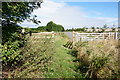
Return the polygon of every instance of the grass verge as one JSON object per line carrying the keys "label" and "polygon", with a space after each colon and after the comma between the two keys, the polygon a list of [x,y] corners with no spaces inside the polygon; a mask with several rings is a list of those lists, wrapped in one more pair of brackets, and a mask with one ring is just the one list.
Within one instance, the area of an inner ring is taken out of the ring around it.
{"label": "grass verge", "polygon": [[75,71],[78,64],[73,62],[76,58],[68,53],[72,52],[70,51],[72,50],[63,47],[63,46],[68,40],[68,38],[63,35],[65,34],[56,34],[54,38],[51,38],[51,36],[45,36],[35,33],[34,35],[29,38],[25,47],[21,49],[22,51],[23,57],[24,55],[23,62],[24,62],[22,66],[20,66],[16,69],[13,71],[9,71],[9,73],[8,77],[11,78],[74,78],[79,75],[80,74]]}

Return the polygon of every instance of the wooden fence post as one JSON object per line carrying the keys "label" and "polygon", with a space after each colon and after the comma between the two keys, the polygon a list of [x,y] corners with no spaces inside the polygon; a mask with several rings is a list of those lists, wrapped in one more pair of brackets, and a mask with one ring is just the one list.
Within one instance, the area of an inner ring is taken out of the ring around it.
{"label": "wooden fence post", "polygon": [[32,31],[29,32],[30,36],[32,36]]}
{"label": "wooden fence post", "polygon": [[75,32],[73,30],[72,34],[73,38],[72,42],[73,40],[73,47],[75,43]]}
{"label": "wooden fence post", "polygon": [[114,39],[118,39],[118,33],[116,31],[114,34]]}
{"label": "wooden fence post", "polygon": [[112,38],[111,37],[111,33],[109,31],[108,39]]}
{"label": "wooden fence post", "polygon": [[52,31],[52,38],[54,38],[54,31]]}

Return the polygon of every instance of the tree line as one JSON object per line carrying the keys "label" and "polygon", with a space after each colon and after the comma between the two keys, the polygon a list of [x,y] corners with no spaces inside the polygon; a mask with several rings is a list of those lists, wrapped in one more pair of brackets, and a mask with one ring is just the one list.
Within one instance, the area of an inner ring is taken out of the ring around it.
{"label": "tree line", "polygon": [[[111,28],[107,26],[107,24],[106,24],[104,25],[102,26],[104,27],[95,27],[93,26],[89,28],[87,27],[77,28],[67,29],[64,31],[73,31],[86,32],[98,32],[99,33],[106,32],[105,30],[107,29],[111,29],[112,30],[107,32],[110,32],[115,32],[115,28],[116,29],[114,24],[112,28],[111,26]],[[90,29],[91,29],[91,30],[90,31]]]}
{"label": "tree line", "polygon": [[52,21],[48,22],[46,26],[40,26],[36,28],[31,28],[29,29],[33,32],[38,32],[45,31],[52,32],[50,31],[60,32],[64,31],[64,27],[61,25],[57,24]]}

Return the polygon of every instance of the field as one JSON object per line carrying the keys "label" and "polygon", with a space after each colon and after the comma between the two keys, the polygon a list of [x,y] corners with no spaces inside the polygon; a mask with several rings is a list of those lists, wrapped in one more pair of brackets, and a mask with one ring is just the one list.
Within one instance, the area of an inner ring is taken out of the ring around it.
{"label": "field", "polygon": [[119,49],[118,41],[116,40],[106,40],[102,41],[94,41],[84,42],[80,42],[76,43],[75,48],[78,51],[77,56],[77,57],[80,61],[79,60],[80,64],[79,67],[80,71],[84,74],[85,77],[90,78],[114,78],[118,77],[119,73],[118,75],[118,67],[119,69],[118,62],[118,47]]}
{"label": "field", "polygon": [[0,12],[2,13],[1,24],[1,29],[0,27],[1,36],[0,34],[2,40],[0,46],[0,53],[1,60],[0,58],[1,66],[0,77],[7,79],[8,78],[29,78],[33,79],[40,78],[55,78],[59,79],[73,78],[78,80],[91,78],[94,80],[101,78],[111,78],[111,80],[118,80],[120,77],[120,64],[118,64],[120,61],[119,53],[120,47],[119,40],[120,40],[118,23],[116,13],[118,10],[118,3],[98,3],[94,2],[89,4],[87,3],[80,3],[76,2],[71,3],[64,1],[60,2],[53,0],[46,0],[46,2],[42,0],[34,2],[13,2],[10,0],[10,2],[2,2]]}
{"label": "field", "polygon": [[21,49],[24,57],[22,61],[22,66],[17,67],[17,68],[12,71],[8,71],[8,77],[11,78],[43,78],[71,78],[71,77],[75,78],[76,73],[77,74],[74,70],[75,70],[75,66],[77,64],[72,62],[75,58],[72,56],[68,54],[67,54],[72,50],[64,48],[63,45],[64,44],[67,42],[68,38],[66,38],[66,36],[62,34],[56,34],[54,38],[51,38],[53,37],[49,35],[45,35],[33,34],[30,38],[29,36],[26,46]]}
{"label": "field", "polygon": [[56,33],[54,36],[54,37],[51,35],[44,35],[36,33],[35,33],[31,36],[27,36],[27,41],[25,45],[21,50],[23,57],[19,66],[12,70],[8,70],[7,72],[8,76],[6,77],[11,78],[117,78],[118,76],[118,57],[118,50],[119,46],[117,41],[116,40],[102,41],[97,41],[81,42],[77,42],[72,49],[67,48],[62,45],[65,45],[69,40],[69,38],[63,33]]}

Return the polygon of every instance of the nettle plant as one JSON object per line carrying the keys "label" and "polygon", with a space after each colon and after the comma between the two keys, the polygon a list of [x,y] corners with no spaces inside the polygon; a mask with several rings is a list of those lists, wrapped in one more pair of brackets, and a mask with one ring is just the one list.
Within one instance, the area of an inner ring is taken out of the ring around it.
{"label": "nettle plant", "polygon": [[22,55],[20,49],[21,48],[24,46],[26,39],[25,41],[25,37],[23,37],[20,33],[16,32],[12,34],[11,34],[8,41],[3,44],[2,47],[2,58],[3,66],[7,66],[5,65],[9,66],[13,66],[18,64],[18,61],[19,63],[22,58]]}

